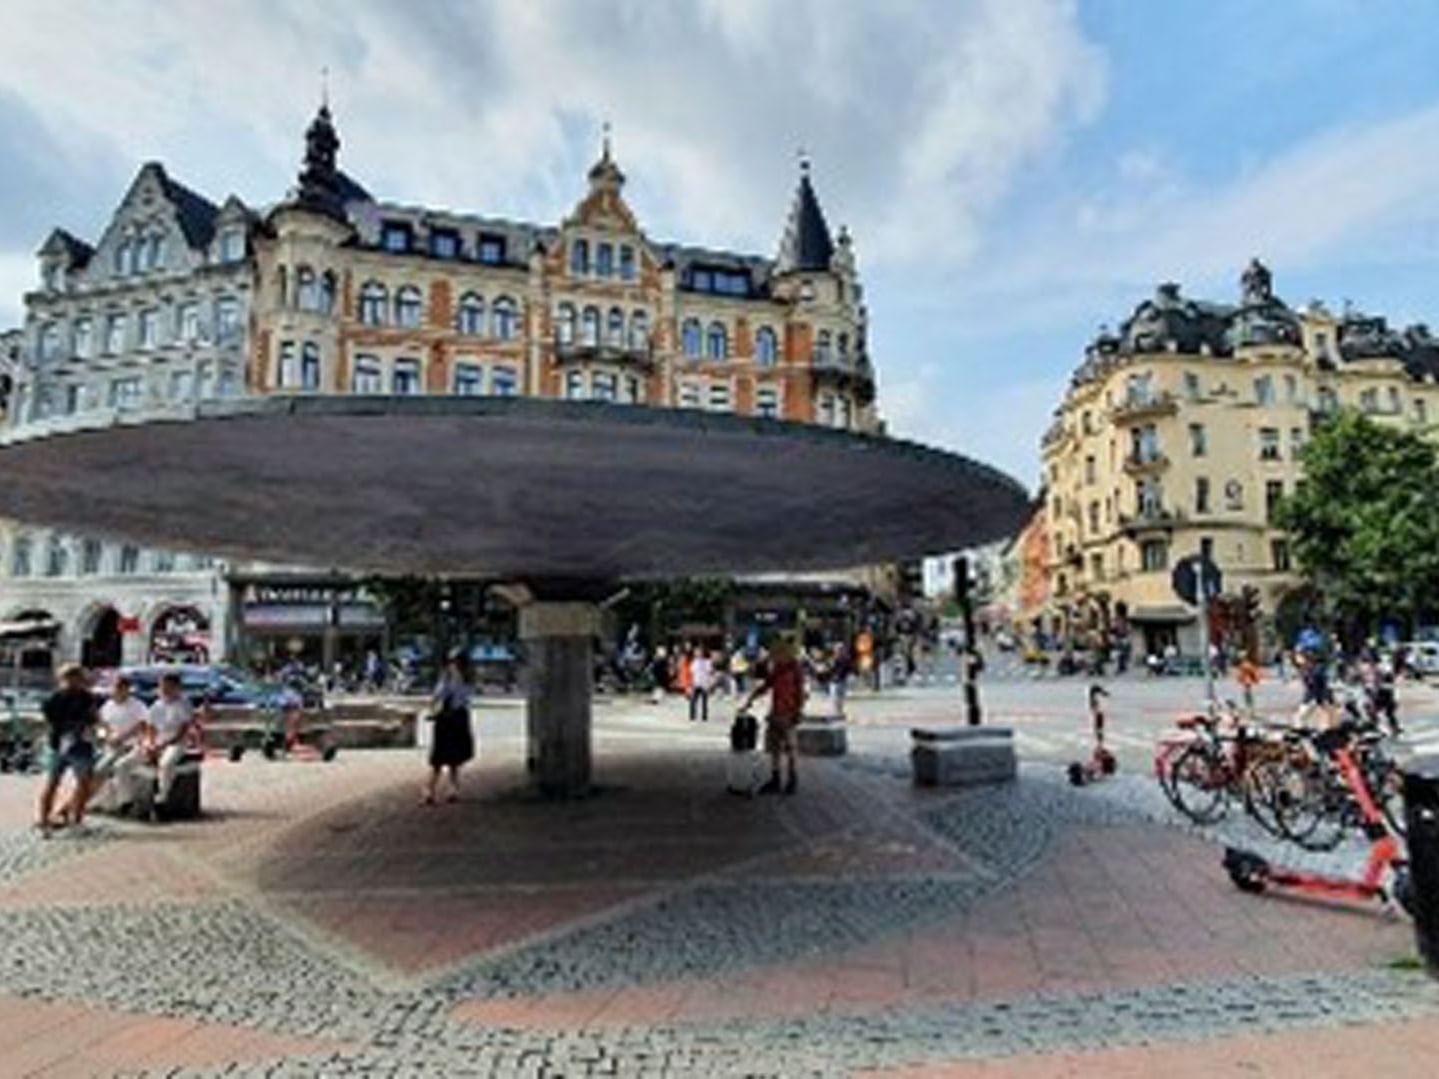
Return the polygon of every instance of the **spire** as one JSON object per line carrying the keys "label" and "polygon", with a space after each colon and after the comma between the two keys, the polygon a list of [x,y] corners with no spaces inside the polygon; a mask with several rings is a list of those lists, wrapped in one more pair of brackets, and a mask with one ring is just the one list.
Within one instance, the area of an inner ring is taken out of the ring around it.
{"label": "spire", "polygon": [[624,174],[613,161],[611,154],[611,124],[606,120],[602,126],[602,151],[599,159],[588,172],[588,177],[592,191],[606,188],[618,192],[625,182]]}
{"label": "spire", "polygon": [[322,102],[305,135],[305,151],[302,169],[299,174],[298,202],[302,205],[336,215],[342,215],[341,180],[337,164],[337,154],[341,144],[333,122],[328,102],[327,72],[322,88]]}
{"label": "spire", "polygon": [[810,161],[807,153],[801,149],[799,160],[800,177],[781,240],[777,260],[777,272],[784,273],[799,271],[825,271],[830,269],[835,247],[810,179]]}

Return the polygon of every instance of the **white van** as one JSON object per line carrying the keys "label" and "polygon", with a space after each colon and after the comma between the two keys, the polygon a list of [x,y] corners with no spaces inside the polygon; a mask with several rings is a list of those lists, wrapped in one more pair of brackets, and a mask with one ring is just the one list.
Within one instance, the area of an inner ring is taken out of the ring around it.
{"label": "white van", "polygon": [[1407,662],[1410,669],[1426,677],[1439,677],[1439,641],[1418,641],[1401,644],[1407,655]]}

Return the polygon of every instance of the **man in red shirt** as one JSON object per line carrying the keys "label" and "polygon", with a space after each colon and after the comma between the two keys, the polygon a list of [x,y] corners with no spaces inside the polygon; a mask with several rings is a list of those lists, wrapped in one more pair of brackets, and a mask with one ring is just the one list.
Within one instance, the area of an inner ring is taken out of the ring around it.
{"label": "man in red shirt", "polygon": [[[796,762],[796,730],[803,714],[805,695],[805,682],[803,670],[789,641],[781,636],[771,646],[769,661],[758,682],[741,707],[741,711],[746,711],[757,697],[767,692],[771,694],[771,708],[766,721],[765,747],[772,761],[772,777],[759,791],[763,794],[783,793],[794,794],[797,787]],[[781,758],[788,760],[787,778],[781,788]]]}

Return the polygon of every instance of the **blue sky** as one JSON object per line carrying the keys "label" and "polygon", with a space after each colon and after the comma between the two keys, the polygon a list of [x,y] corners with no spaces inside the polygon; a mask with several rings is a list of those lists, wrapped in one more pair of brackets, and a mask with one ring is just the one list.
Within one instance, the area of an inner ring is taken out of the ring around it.
{"label": "blue sky", "polygon": [[1032,483],[1037,473],[1037,439],[1086,341],[1100,323],[1117,323],[1162,279],[1216,299],[1233,295],[1240,267],[1254,254],[1271,263],[1279,293],[1293,303],[1349,300],[1402,322],[1439,320],[1439,11],[1435,2],[1043,0],[671,0],[430,0],[427,4],[197,0],[166,3],[8,0],[0,14],[0,325],[16,320],[20,293],[34,279],[33,252],[54,223],[93,237],[142,160],[158,156],[176,176],[218,199],[231,191],[263,206],[292,184],[303,132],[327,64],[346,166],[382,197],[554,221],[578,198],[603,118],[611,119],[632,205],[651,236],[773,252],[794,178],[797,146],[813,153],[817,187],[833,226],[850,225],[868,293],[882,406],[895,432],[973,453]]}

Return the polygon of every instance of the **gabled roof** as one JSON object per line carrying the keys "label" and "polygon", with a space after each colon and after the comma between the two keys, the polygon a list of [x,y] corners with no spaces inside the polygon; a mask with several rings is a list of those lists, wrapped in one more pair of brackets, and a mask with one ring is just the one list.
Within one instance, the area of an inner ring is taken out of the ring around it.
{"label": "gabled roof", "polygon": [[776,269],[778,273],[828,270],[835,248],[828,227],[809,178],[808,162],[802,164],[800,181],[796,190],[779,248]]}
{"label": "gabled roof", "polygon": [[206,248],[214,237],[215,219],[220,209],[208,199],[168,176],[163,167],[155,164],[163,191],[176,210],[177,218],[188,243],[193,248]]}
{"label": "gabled roof", "polygon": [[39,250],[41,255],[59,254],[64,255],[68,269],[81,268],[88,263],[94,252],[93,247],[62,228],[56,227]]}

